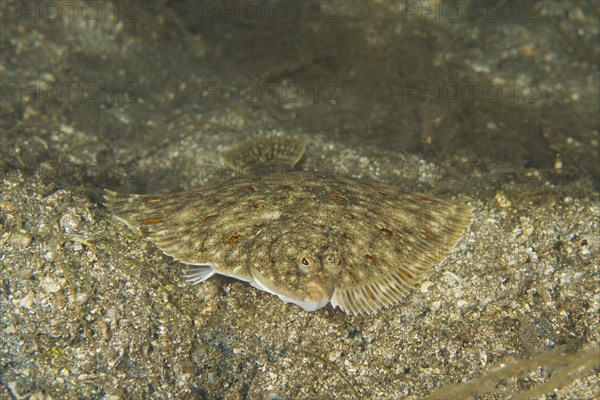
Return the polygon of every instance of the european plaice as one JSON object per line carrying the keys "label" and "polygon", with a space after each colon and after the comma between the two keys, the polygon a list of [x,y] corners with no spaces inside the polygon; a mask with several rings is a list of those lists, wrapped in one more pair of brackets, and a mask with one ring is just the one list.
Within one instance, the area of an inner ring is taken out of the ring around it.
{"label": "european plaice", "polygon": [[421,194],[404,193],[398,188],[337,175],[306,172],[293,169],[303,156],[307,143],[303,140],[281,137],[263,137],[248,140],[221,154],[225,163],[235,170],[247,172],[231,179],[221,179],[194,189],[178,193],[153,195],[139,194],[126,195],[106,190],[105,205],[111,213],[154,243],[166,254],[187,265],[186,278],[195,285],[217,274],[242,280],[287,302],[296,304],[307,311],[315,311],[330,303],[350,314],[374,313],[382,307],[394,305],[418,282],[425,271],[446,258],[470,222],[471,210],[467,205]]}

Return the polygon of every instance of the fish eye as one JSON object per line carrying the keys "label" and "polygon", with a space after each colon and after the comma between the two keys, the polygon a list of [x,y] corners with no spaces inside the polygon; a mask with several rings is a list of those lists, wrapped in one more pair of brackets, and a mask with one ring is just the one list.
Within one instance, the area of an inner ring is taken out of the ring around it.
{"label": "fish eye", "polygon": [[307,274],[313,271],[316,267],[316,263],[313,257],[304,253],[302,253],[298,256],[296,261],[300,271],[304,274]]}

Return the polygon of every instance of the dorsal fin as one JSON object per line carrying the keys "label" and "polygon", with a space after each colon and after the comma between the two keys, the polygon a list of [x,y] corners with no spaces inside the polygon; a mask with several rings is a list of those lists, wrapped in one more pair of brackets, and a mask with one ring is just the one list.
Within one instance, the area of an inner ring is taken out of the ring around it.
{"label": "dorsal fin", "polygon": [[[470,222],[472,213],[471,207],[458,203],[414,195],[404,195],[396,199],[398,205],[395,212],[390,213],[386,222],[391,227],[400,227],[405,236],[402,249],[397,248],[395,254],[399,259],[389,259],[377,265],[377,258],[371,256],[372,265],[361,274],[354,274],[354,265],[350,265],[343,269],[331,299],[332,306],[339,307],[349,314],[371,314],[382,308],[398,303],[403,297],[405,293],[418,284],[422,275],[432,266],[446,259]],[[415,211],[406,205],[419,206],[417,211]],[[394,234],[392,241],[398,240],[398,235]],[[387,228],[384,235],[393,232]],[[380,250],[378,254],[386,254]],[[405,218],[410,213],[410,219]],[[383,240],[378,243],[387,243]]]}
{"label": "dorsal fin", "polygon": [[305,140],[283,137],[257,137],[241,143],[221,153],[221,157],[227,165],[235,170],[242,172],[246,171],[250,168],[265,166],[279,166],[294,167],[301,159],[305,151],[307,143]]}

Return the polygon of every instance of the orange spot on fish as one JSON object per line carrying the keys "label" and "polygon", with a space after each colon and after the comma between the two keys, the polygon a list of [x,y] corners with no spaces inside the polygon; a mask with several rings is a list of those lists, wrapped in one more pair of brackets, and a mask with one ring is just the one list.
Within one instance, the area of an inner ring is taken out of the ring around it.
{"label": "orange spot on fish", "polygon": [[425,197],[423,197],[419,199],[426,204],[432,205],[436,203],[437,202],[433,199]]}
{"label": "orange spot on fish", "polygon": [[162,218],[156,217],[152,218],[147,218],[142,221],[142,224],[145,225],[149,225],[156,224],[162,222]]}
{"label": "orange spot on fish", "polygon": [[379,230],[385,235],[389,237],[395,237],[396,235],[397,234],[388,228],[386,227],[380,227]]}
{"label": "orange spot on fish", "polygon": [[234,243],[238,242],[241,237],[242,236],[238,233],[236,233],[231,235],[230,235],[224,240],[228,243]]}
{"label": "orange spot on fish", "polygon": [[334,194],[330,194],[329,197],[329,199],[335,201],[346,202],[348,201],[347,197],[343,196],[344,195]]}
{"label": "orange spot on fish", "polygon": [[428,239],[432,239],[435,238],[435,234],[429,230],[424,228],[421,228],[420,231],[421,235],[426,238]]}
{"label": "orange spot on fish", "polygon": [[365,256],[369,262],[369,263],[373,264],[377,261],[375,257],[370,254],[366,253],[368,254],[365,254]]}
{"label": "orange spot on fish", "polygon": [[152,196],[154,197],[149,197],[145,199],[145,202],[148,203],[156,203],[161,202],[163,201],[163,197],[159,196]]}
{"label": "orange spot on fish", "polygon": [[407,278],[413,279],[413,275],[408,271],[404,269],[400,269],[399,273],[403,276]]}

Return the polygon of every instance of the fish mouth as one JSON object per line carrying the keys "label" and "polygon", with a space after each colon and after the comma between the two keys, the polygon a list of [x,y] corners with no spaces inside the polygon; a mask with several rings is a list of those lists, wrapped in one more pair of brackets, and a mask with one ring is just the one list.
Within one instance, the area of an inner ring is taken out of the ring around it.
{"label": "fish mouth", "polygon": [[307,311],[315,311],[325,306],[330,300],[330,294],[318,283],[314,281],[308,281],[305,286],[305,290],[294,293],[276,286],[275,284],[254,268],[249,269],[255,281],[250,283],[256,288],[277,296],[282,300],[286,302],[295,304]]}

